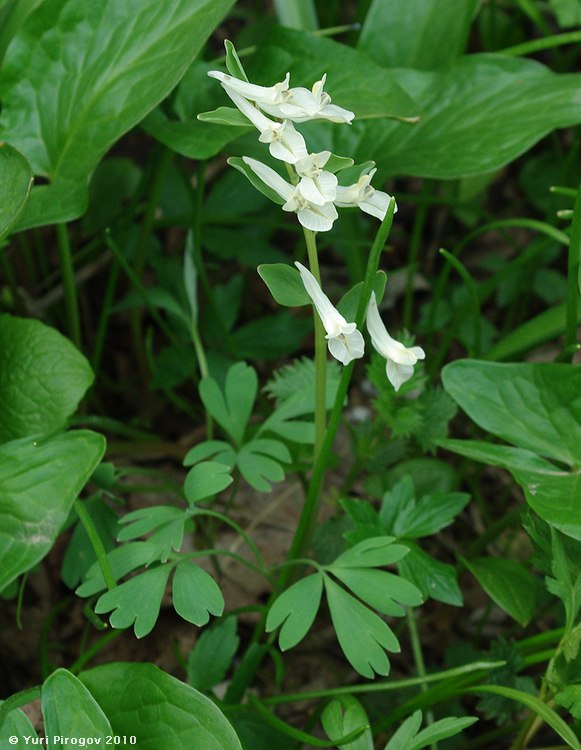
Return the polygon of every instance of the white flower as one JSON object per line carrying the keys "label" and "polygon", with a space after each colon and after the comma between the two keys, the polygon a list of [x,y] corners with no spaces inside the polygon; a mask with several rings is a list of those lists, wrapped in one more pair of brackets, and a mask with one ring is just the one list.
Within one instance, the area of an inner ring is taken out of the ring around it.
{"label": "white flower", "polygon": [[291,121],[275,122],[266,117],[260,110],[240,95],[224,86],[225,90],[241,112],[245,115],[260,132],[259,141],[269,144],[269,151],[273,157],[291,164],[308,157],[307,147],[304,138],[295,128]]}
{"label": "white flower", "polygon": [[283,81],[269,87],[265,87],[243,81],[220,71],[215,70],[208,72],[208,76],[215,78],[221,82],[224,87],[238,94],[246,99],[253,101],[260,106],[263,104],[270,105],[278,105],[290,99],[289,84],[290,76],[289,72]]}
{"label": "white flower", "polygon": [[250,168],[264,183],[275,191],[285,202],[282,207],[284,211],[297,213],[299,221],[305,228],[315,232],[329,231],[338,215],[335,207],[331,201],[320,205],[311,202],[300,193],[298,186],[289,185],[274,169],[250,157],[241,157]]}
{"label": "white flower", "polygon": [[363,211],[381,220],[385,218],[391,198],[388,194],[382,191],[376,190],[369,184],[377,169],[373,169],[367,174],[362,174],[357,182],[349,186],[338,186],[336,192],[335,205],[342,207],[359,206]]}
{"label": "white flower", "polygon": [[355,116],[353,112],[338,106],[331,104],[331,97],[323,89],[326,79],[326,74],[314,84],[311,90],[303,87],[298,87],[290,89],[287,97],[280,97],[278,102],[262,101],[258,105],[265,111],[274,116],[290,119],[296,122],[303,122],[315,119],[325,119],[338,123],[350,123]]}
{"label": "white flower", "polygon": [[364,340],[361,332],[357,330],[355,323],[348,323],[323,292],[317,281],[311,272],[299,262],[295,262],[295,266],[298,268],[306,291],[314,305],[325,329],[329,353],[344,365],[349,364],[352,360],[360,358],[364,355]]}
{"label": "white flower", "polygon": [[294,165],[296,172],[301,178],[299,185],[299,190],[302,196],[313,203],[320,205],[328,202],[332,202],[336,199],[337,177],[333,174],[323,170],[323,168],[331,156],[331,151],[324,151],[319,153],[308,155],[298,160]]}
{"label": "white flower", "polygon": [[377,352],[387,359],[386,370],[387,376],[396,391],[399,390],[400,386],[412,377],[414,365],[420,360],[425,359],[425,352],[421,347],[415,346],[408,349],[401,343],[393,339],[387,331],[380,317],[376,300],[375,294],[372,292],[366,315],[367,328],[371,337],[372,343]]}

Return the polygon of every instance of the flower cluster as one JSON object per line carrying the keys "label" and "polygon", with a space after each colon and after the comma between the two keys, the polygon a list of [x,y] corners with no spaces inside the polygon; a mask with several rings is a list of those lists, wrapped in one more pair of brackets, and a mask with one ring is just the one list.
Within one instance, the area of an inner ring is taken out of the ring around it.
{"label": "flower cluster", "polygon": [[[336,123],[350,124],[355,113],[331,103],[331,98],[324,90],[326,75],[310,89],[301,87],[289,88],[290,73],[284,80],[269,87],[260,86],[214,69],[207,74],[217,79],[238,109],[259,131],[259,141],[267,144],[272,157],[286,163],[291,183],[269,166],[251,157],[242,157],[242,162],[248,170],[283,201],[282,210],[296,213],[299,221],[304,228],[313,232],[329,231],[338,216],[337,207],[357,207],[383,221],[392,199],[387,193],[374,189],[370,184],[376,170],[369,166],[353,167],[353,160],[334,156],[329,150],[309,154],[305,140],[294,124],[321,118]],[[344,365],[363,356],[365,345],[364,338],[354,322],[349,322],[332,304],[311,272],[300,263],[296,263],[303,285],[315,308],[325,330],[329,353]],[[376,299],[373,292],[365,316],[373,347],[386,359],[386,374],[396,391],[412,376],[414,364],[425,357],[423,349],[416,346],[408,348],[390,336],[381,320]],[[350,176],[358,178],[351,184],[340,184],[341,170],[351,166]]]}
{"label": "flower cluster", "polygon": [[[362,167],[355,183],[341,186],[335,172],[354,162],[342,158],[335,170],[328,168],[333,156],[329,150],[310,154],[303,136],[293,124],[318,119],[350,124],[355,113],[331,103],[331,97],[324,90],[326,75],[312,86],[312,90],[302,87],[289,88],[290,74],[284,80],[269,87],[259,86],[218,71],[210,71],[207,75],[217,79],[238,109],[260,132],[259,141],[268,145],[270,153],[273,157],[286,163],[293,178],[292,184],[283,179],[274,169],[254,159],[243,157],[244,163],[260,180],[283,199],[283,210],[296,213],[301,226],[315,232],[329,231],[338,216],[336,207],[358,206],[365,212],[381,220],[385,217],[391,198],[387,193],[374,189],[370,183],[376,169]],[[272,120],[268,115],[279,119]]]}
{"label": "flower cluster", "polygon": [[[325,329],[328,348],[331,355],[344,365],[364,355],[364,338],[354,322],[349,323],[333,305],[324,293],[312,273],[299,262],[295,262],[307,293],[311,299]],[[366,315],[366,322],[373,346],[386,360],[386,375],[396,391],[412,376],[414,364],[425,358],[424,350],[417,346],[407,348],[389,335],[380,317],[375,294],[372,292]]]}

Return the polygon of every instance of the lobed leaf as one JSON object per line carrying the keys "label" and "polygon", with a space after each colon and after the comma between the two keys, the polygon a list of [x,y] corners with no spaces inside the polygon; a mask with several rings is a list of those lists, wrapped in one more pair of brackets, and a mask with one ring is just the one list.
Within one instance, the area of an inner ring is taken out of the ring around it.
{"label": "lobed leaf", "polygon": [[205,625],[209,620],[210,615],[221,616],[224,609],[224,599],[218,586],[211,576],[190,560],[184,560],[179,563],[175,571],[172,590],[174,607],[177,613],[185,620],[199,626]]}
{"label": "lobed leaf", "polygon": [[284,651],[296,646],[306,635],[313,623],[320,605],[323,586],[323,577],[321,573],[315,573],[304,578],[291,586],[278,597],[269,609],[266,625],[266,631],[270,632],[282,625],[279,637],[279,647]]}
{"label": "lobed leaf", "polygon": [[184,492],[190,505],[194,505],[201,500],[214,495],[223,490],[231,484],[233,479],[230,473],[232,467],[216,462],[202,462],[192,467],[186,476],[184,487]]}

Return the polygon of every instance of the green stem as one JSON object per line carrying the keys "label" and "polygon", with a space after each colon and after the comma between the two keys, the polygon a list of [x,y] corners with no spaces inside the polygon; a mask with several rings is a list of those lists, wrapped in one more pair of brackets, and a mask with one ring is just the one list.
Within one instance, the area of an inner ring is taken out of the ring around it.
{"label": "green stem", "polygon": [[88,536],[96,556],[108,590],[115,588],[117,584],[112,572],[105,548],[94,524],[82,501],[76,499],[74,506],[78,516]]}
{"label": "green stem", "polygon": [[458,273],[464,282],[470,295],[472,306],[472,312],[474,323],[474,338],[473,349],[471,356],[479,356],[481,352],[481,329],[480,302],[477,288],[475,283],[468,271],[459,259],[445,249],[441,248],[439,252]]}
{"label": "green stem", "polygon": [[501,54],[516,56],[526,55],[543,50],[570,44],[576,44],[581,42],[581,31],[571,31],[545,37],[516,45],[500,50]]}
{"label": "green stem", "polygon": [[[315,429],[314,462],[316,462],[321,450],[326,430],[326,383],[327,361],[327,349],[324,326],[317,312],[313,307],[315,339]],[[304,233],[310,269],[317,282],[321,282],[316,243],[316,236],[314,232],[304,228]]]}
{"label": "green stem", "polygon": [[112,641],[119,637],[123,632],[123,630],[110,630],[101,637],[89,648],[81,654],[73,664],[69,667],[69,671],[74,674],[78,674],[88,662],[106,646]]}
{"label": "green stem", "polygon": [[[420,684],[420,692],[425,693],[428,689],[428,685],[426,679],[427,675],[416,619],[415,611],[407,606],[406,611],[406,618],[416,670],[418,676],[422,681]],[[434,716],[432,710],[426,711],[426,722],[429,726],[434,723]],[[433,742],[430,746],[433,750],[438,750],[438,746],[437,742]]]}
{"label": "green stem", "polygon": [[577,342],[577,311],[579,296],[581,289],[581,189],[581,184],[577,192],[575,204],[569,244],[567,290],[565,348],[572,348]]}
{"label": "green stem", "polygon": [[[403,310],[403,320],[404,328],[409,329],[413,318],[413,297],[414,291],[413,284],[420,244],[428,210],[428,202],[424,200],[420,204],[416,213],[411,237],[406,278],[406,285]],[[424,196],[429,192],[429,182],[425,180],[421,195]]]}
{"label": "green stem", "polygon": [[111,270],[108,279],[97,328],[91,361],[91,365],[94,372],[97,373],[100,367],[112,305],[117,285],[119,274],[119,264],[114,257]]}
{"label": "green stem", "polygon": [[68,327],[70,338],[80,351],[81,345],[80,319],[77,292],[74,275],[74,271],[70,243],[66,224],[56,224],[56,226],[59,260],[60,264],[67,316]]}

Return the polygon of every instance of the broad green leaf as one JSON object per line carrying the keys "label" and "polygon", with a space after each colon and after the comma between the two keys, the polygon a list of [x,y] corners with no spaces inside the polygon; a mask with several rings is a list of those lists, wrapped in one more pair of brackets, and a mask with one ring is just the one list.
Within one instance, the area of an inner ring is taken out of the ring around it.
{"label": "broad green leaf", "polygon": [[23,155],[9,144],[0,142],[0,240],[7,235],[12,227],[17,221],[26,204],[32,183],[32,173],[29,163]]}
{"label": "broad green leaf", "polygon": [[419,500],[405,506],[397,516],[393,528],[388,530],[399,538],[413,539],[432,535],[451,524],[456,516],[460,513],[470,500],[470,496],[465,493],[453,492],[451,493],[436,493],[424,496]]}
{"label": "broad green leaf", "polygon": [[[449,179],[494,171],[519,156],[554,129],[568,127],[581,121],[581,104],[578,97],[581,86],[581,73],[554,74],[543,65],[532,60],[489,54],[476,54],[461,58],[452,66],[442,71],[418,71],[407,68],[394,71],[402,87],[421,105],[414,114],[419,115],[419,121],[412,125],[384,120],[366,123],[364,133],[351,156],[359,160],[372,157],[384,173],[412,175]],[[498,117],[498,102],[502,102],[503,117]]]}
{"label": "broad green leaf", "polygon": [[323,578],[320,573],[315,573],[304,578],[291,586],[278,597],[269,609],[266,625],[266,631],[270,632],[282,625],[279,635],[279,647],[284,651],[296,646],[305,636],[311,627],[314,621],[319,608],[322,594]]}
{"label": "broad green leaf", "polygon": [[398,561],[406,555],[408,551],[406,547],[394,543],[394,537],[386,536],[379,536],[362,541],[342,554],[333,562],[332,567],[333,571],[340,568],[362,568],[388,565]]}
{"label": "broad green leaf", "polygon": [[196,464],[187,474],[184,485],[184,492],[189,504],[193,506],[201,500],[214,495],[223,490],[231,484],[233,480],[231,473],[231,467],[215,461],[213,462],[204,462]]}
{"label": "broad green leaf", "polygon": [[438,0],[409,0],[405,3],[387,3],[382,0],[373,0],[366,16],[357,47],[378,63],[388,68],[401,68],[405,67],[432,71],[444,67],[458,58],[465,50],[471,22],[478,5],[478,0],[450,0],[443,4]]}
{"label": "broad green leaf", "polygon": [[74,501],[102,458],[105,450],[105,439],[94,432],[80,430],[62,434],[45,442],[25,438],[0,445],[0,591],[42,559],[50,550],[68,517]]}
{"label": "broad green leaf", "polygon": [[[156,546],[149,542],[131,542],[113,550],[107,555],[113,575],[116,581],[140,567],[148,565],[155,560]],[[75,590],[77,595],[83,597],[89,597],[105,589],[106,585],[99,563],[95,562],[88,570],[84,582]]]}
{"label": "broad green leaf", "polygon": [[114,734],[138,737],[139,750],[192,750],[197,747],[206,750],[242,750],[242,746],[227,719],[213,702],[194,689],[150,664],[123,663],[106,665],[81,673],[80,678],[109,718]]}
{"label": "broad green leaf", "polygon": [[[51,185],[33,189],[29,205],[21,220],[21,227],[77,218],[86,204],[88,178],[105,152],[171,91],[199,51],[209,35],[233,4],[233,0],[136,0],[119,3],[113,0],[46,0],[23,24],[8,48],[0,80],[3,104],[0,138],[7,140],[28,158],[35,174],[48,178]],[[63,191],[74,199],[69,203],[61,198]]]}
{"label": "broad green leaf", "polygon": [[93,381],[93,374],[87,361],[71,342],[55,330],[36,320],[19,318],[8,315],[0,315],[0,350],[2,354],[0,361],[0,412],[3,416],[0,425],[0,443],[32,435],[44,434],[64,428],[67,419],[75,410],[79,402]]}
{"label": "broad green leaf", "polygon": [[[19,709],[14,709],[7,714],[2,722],[0,720],[0,747],[9,747],[9,738],[16,736],[19,740],[21,747],[25,745],[25,737],[31,738],[31,743],[39,739],[27,715]],[[1,706],[4,701],[0,701]]]}
{"label": "broad green leaf", "polygon": [[149,569],[108,591],[99,598],[95,606],[95,612],[100,615],[113,610],[109,620],[112,628],[128,628],[134,624],[135,637],[140,638],[150,633],[154,627],[160,612],[161,602],[172,566],[168,564]]}
{"label": "broad green leaf", "polygon": [[250,418],[258,389],[258,379],[255,369],[242,362],[238,362],[230,368],[226,376],[225,391],[226,404],[230,417],[233,432],[232,436],[238,445],[242,442],[247,423]]}
{"label": "broad green leaf", "polygon": [[3,0],[0,4],[0,67],[1,65],[8,45],[16,32],[26,19],[44,0]]}
{"label": "broad green leaf", "polygon": [[460,360],[447,365],[442,372],[445,389],[480,427],[517,446],[570,465],[581,465],[581,369],[568,364],[532,363],[504,364],[470,360]]}
{"label": "broad green leaf", "polygon": [[483,588],[493,601],[524,627],[529,623],[535,612],[539,594],[539,588],[538,581],[519,563],[513,560],[495,557],[496,558],[480,558],[463,561],[466,566],[477,579]]}
{"label": "broad green leaf", "polygon": [[104,745],[107,737],[113,734],[111,726],[104,712],[89,691],[78,678],[65,669],[58,669],[49,676],[42,686],[41,701],[45,732],[48,739],[47,746],[51,750],[60,750],[61,742],[53,738],[95,738],[95,744]]}
{"label": "broad green leaf", "polygon": [[278,360],[295,352],[302,347],[304,337],[308,334],[312,327],[312,318],[297,318],[286,311],[282,311],[253,320],[239,328],[231,335],[232,344],[242,357],[249,359],[266,360]]}
{"label": "broad green leaf", "polygon": [[173,604],[176,611],[182,618],[198,626],[204,625],[209,621],[210,615],[221,616],[224,609],[224,601],[221,591],[212,577],[201,568],[189,560],[182,560],[176,568],[172,584]]}
{"label": "broad green leaf", "polygon": [[321,723],[330,739],[336,741],[360,728],[366,727],[364,732],[353,741],[341,745],[341,750],[373,750],[373,736],[369,725],[370,723],[364,708],[358,700],[352,696],[344,696],[327,704],[321,716]]}
{"label": "broad green leaf", "polygon": [[522,449],[476,441],[456,440],[441,440],[438,444],[454,452],[472,459],[508,469],[516,480],[523,488],[528,505],[545,521],[569,536],[581,541],[581,519],[579,519],[577,499],[581,490],[581,475],[578,471],[570,473],[563,471],[530,451]]}
{"label": "broad green leaf", "polygon": [[324,581],[331,618],[340,645],[347,659],[356,671],[372,680],[375,673],[386,676],[389,672],[390,664],[385,651],[400,652],[399,642],[387,624],[369,609],[326,576]]}
{"label": "broad green leaf", "polygon": [[581,24],[581,4],[580,0],[549,0],[549,5],[557,17],[557,21],[560,27],[565,28],[576,26]]}
{"label": "broad green leaf", "polygon": [[188,682],[193,687],[202,691],[210,690],[224,679],[238,648],[240,639],[236,633],[236,619],[233,615],[224,618],[202,632],[189,654],[187,665]]}
{"label": "broad green leaf", "polygon": [[247,118],[237,108],[221,106],[214,110],[200,113],[197,118],[200,122],[246,128],[253,127]]}
{"label": "broad green leaf", "polygon": [[411,542],[405,544],[410,551],[398,564],[398,571],[402,576],[416,585],[425,599],[431,598],[453,606],[462,606],[463,598],[458,583],[456,570],[453,566],[435,559],[426,553],[415,543]]}
{"label": "broad green leaf", "polygon": [[291,307],[297,307],[310,304],[311,300],[306,292],[298,270],[286,264],[263,264],[258,266],[258,273],[267,286],[276,302],[281,305]]}
{"label": "broad green leaf", "polygon": [[486,692],[502,696],[511,699],[520,703],[533,711],[549,726],[574,750],[581,750],[581,745],[575,733],[556,712],[540,699],[533,695],[508,687],[496,685],[479,685],[467,690],[475,693]]}
{"label": "broad green leaf", "polygon": [[[332,98],[333,103],[355,112],[356,118],[373,118],[393,116],[413,117],[418,114],[420,108],[400,81],[399,73],[377,65],[366,55],[338,42],[304,32],[275,26],[263,40],[256,55],[248,59],[247,71],[252,81],[268,85],[284,79],[287,71],[291,71],[291,86],[305,86],[309,88],[326,73],[327,75],[325,90]],[[327,123],[329,130],[341,130],[347,132],[350,128]],[[331,149],[333,153],[353,157],[352,153]],[[375,157],[371,150],[361,161]]]}
{"label": "broad green leaf", "polygon": [[357,568],[353,569],[334,568],[333,566],[327,566],[327,570],[332,573],[367,604],[383,614],[394,616],[404,616],[405,610],[395,602],[408,606],[417,606],[423,603],[422,595],[416,586],[407,580],[391,573],[382,570]]}

